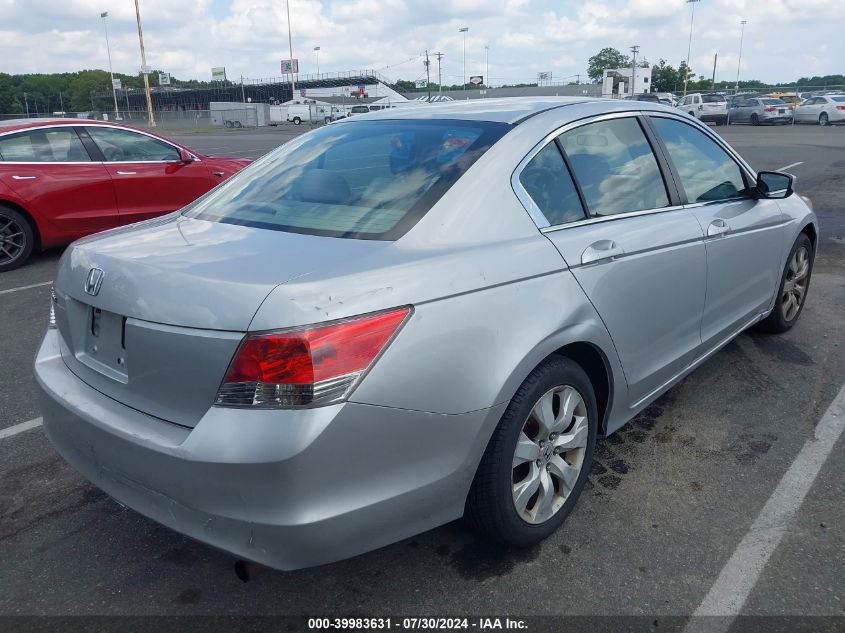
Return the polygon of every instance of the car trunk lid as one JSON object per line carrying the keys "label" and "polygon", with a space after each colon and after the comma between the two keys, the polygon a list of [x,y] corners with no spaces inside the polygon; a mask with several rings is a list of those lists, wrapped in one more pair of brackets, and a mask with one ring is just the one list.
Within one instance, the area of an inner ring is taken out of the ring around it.
{"label": "car trunk lid", "polygon": [[80,379],[111,398],[156,417],[185,426],[194,426],[210,407],[227,368],[256,311],[274,287],[328,265],[336,265],[389,244],[380,242],[310,236],[192,219],[172,215],[137,226],[120,229],[76,242],[62,259],[55,285],[57,296],[56,316],[66,364]]}

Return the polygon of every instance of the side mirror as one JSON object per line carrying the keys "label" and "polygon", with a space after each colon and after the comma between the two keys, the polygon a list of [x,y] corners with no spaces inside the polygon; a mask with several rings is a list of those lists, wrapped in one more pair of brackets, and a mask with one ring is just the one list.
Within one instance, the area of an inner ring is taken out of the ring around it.
{"label": "side mirror", "polygon": [[179,149],[179,162],[184,164],[192,162],[196,159],[185,149]]}
{"label": "side mirror", "polygon": [[793,188],[794,178],[791,174],[767,171],[762,171],[757,173],[756,190],[759,197],[770,199],[783,199],[791,196],[794,192]]}

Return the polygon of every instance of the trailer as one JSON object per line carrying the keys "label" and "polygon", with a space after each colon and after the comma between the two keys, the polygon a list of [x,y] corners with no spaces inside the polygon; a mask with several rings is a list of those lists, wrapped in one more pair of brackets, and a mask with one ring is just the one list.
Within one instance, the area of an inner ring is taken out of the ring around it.
{"label": "trailer", "polygon": [[270,125],[270,105],[265,103],[221,102],[210,102],[211,124],[229,128],[258,127]]}

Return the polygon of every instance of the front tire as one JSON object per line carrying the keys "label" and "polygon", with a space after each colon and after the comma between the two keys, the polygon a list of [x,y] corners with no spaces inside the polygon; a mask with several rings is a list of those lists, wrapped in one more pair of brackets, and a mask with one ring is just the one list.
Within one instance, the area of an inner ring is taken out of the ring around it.
{"label": "front tire", "polygon": [[572,510],[589,476],[598,428],[597,404],[593,387],[584,370],[570,359],[555,356],[544,362],[529,375],[516,392],[489,441],[469,493],[466,506],[466,516],[476,528],[494,540],[511,546],[524,547],[536,544],[557,530]]}
{"label": "front tire", "polygon": [[28,219],[16,209],[0,204],[0,273],[12,270],[17,268],[27,261],[33,251],[35,239],[35,232]]}
{"label": "front tire", "polygon": [[796,240],[787,259],[778,289],[778,294],[773,308],[769,316],[759,323],[760,330],[772,333],[783,333],[792,328],[797,321],[805,304],[811,276],[814,259],[812,243],[807,235],[802,232]]}
{"label": "front tire", "polygon": [[295,118],[294,116],[293,123],[296,125],[300,125],[302,122],[301,118],[297,116]]}

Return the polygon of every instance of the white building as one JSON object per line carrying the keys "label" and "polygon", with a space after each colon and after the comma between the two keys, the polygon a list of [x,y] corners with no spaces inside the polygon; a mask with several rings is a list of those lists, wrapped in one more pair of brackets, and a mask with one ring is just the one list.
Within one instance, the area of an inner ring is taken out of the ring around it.
{"label": "white building", "polygon": [[[607,69],[603,72],[602,83],[602,96],[610,98],[620,98],[637,94],[647,93],[651,91],[651,68],[639,68],[634,69],[627,67],[628,68],[611,69]],[[632,91],[632,73],[635,69],[635,74]]]}

